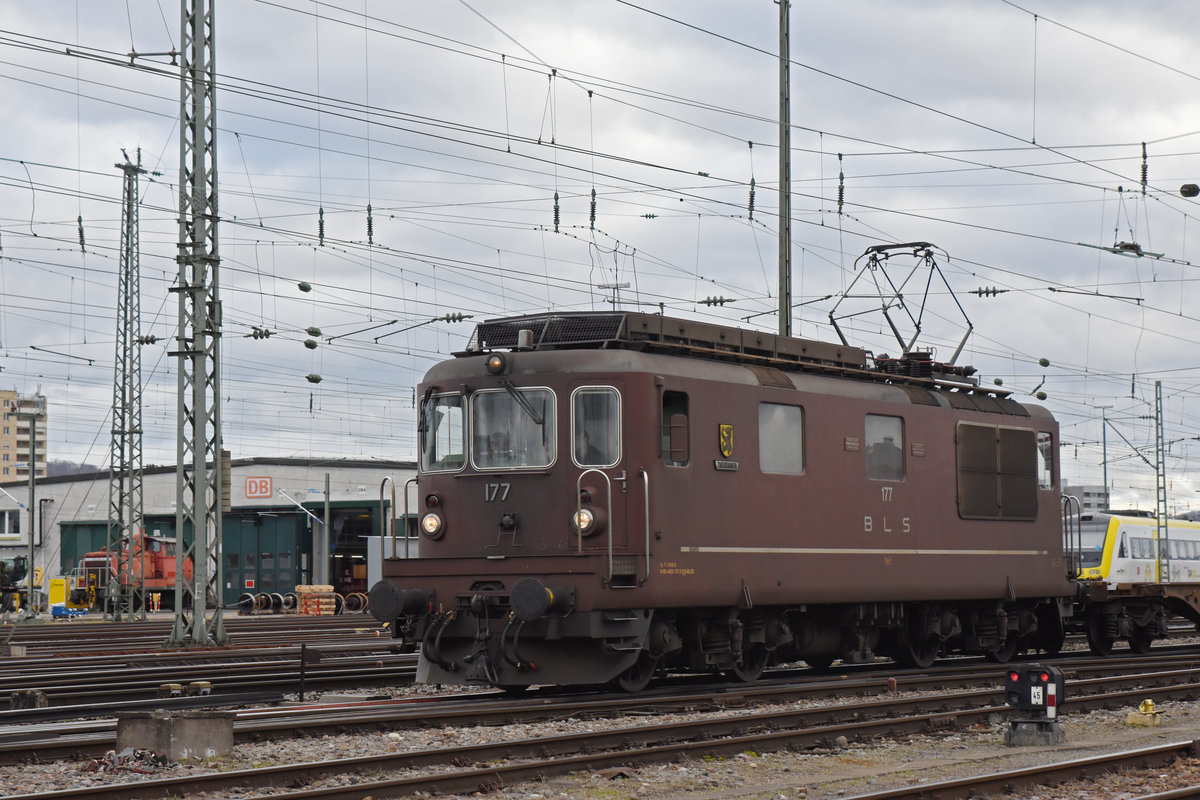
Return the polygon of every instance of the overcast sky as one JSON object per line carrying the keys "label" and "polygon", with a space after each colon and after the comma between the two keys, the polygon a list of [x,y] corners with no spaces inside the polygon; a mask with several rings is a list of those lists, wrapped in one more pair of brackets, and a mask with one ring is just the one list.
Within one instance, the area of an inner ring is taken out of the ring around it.
{"label": "overcast sky", "polygon": [[[217,6],[217,40],[224,441],[234,457],[276,455],[412,458],[414,450],[413,388],[429,365],[464,346],[473,322],[431,322],[450,313],[474,317],[623,306],[777,331],[778,7],[772,1],[580,0],[575,2],[230,0]],[[1191,0],[1134,5],[1115,2],[840,2],[794,4],[791,13],[794,333],[836,340],[828,315],[836,308],[850,342],[879,354],[900,349],[872,302],[840,295],[867,287],[859,258],[870,245],[927,240],[940,248],[917,344],[950,358],[970,323],[974,330],[958,360],[1025,399],[1040,389],[1063,427],[1062,474],[1070,481],[1101,481],[1101,410],[1109,417],[1108,474],[1118,503],[1154,504],[1154,448],[1155,382],[1161,380],[1172,507],[1200,509],[1200,435],[1196,201],[1179,196],[1180,184],[1200,180],[1200,8]],[[159,339],[142,350],[146,463],[174,463],[176,364],[167,354],[175,328],[179,74],[163,53],[180,47],[179,7],[167,0],[0,1],[0,386],[48,396],[51,458],[108,463],[123,152],[152,172],[141,179],[141,332]],[[929,272],[898,257],[886,266],[918,314]]]}

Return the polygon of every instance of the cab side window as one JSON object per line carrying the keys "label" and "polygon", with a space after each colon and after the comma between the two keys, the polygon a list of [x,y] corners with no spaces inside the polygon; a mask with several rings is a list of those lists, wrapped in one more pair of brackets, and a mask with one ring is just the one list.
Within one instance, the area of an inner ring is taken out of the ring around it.
{"label": "cab side window", "polygon": [[690,458],[688,414],[688,394],[676,391],[664,391],[662,397],[661,436],[661,450],[664,463],[670,466],[686,466]]}
{"label": "cab side window", "polygon": [[875,480],[902,480],[905,475],[903,421],[900,417],[867,414],[865,425],[865,433],[867,478]]}
{"label": "cab side window", "polygon": [[579,466],[596,466],[605,467],[615,465],[620,459],[620,405],[618,392],[610,387],[583,387],[575,391],[572,402],[573,460]]}
{"label": "cab side window", "polygon": [[1049,489],[1054,487],[1054,455],[1053,438],[1050,432],[1040,431],[1037,434],[1038,462],[1038,485],[1040,489]]}
{"label": "cab side window", "polygon": [[803,424],[803,411],[801,407],[762,402],[759,406],[759,463],[761,471],[768,474],[787,474],[798,475],[804,473]]}

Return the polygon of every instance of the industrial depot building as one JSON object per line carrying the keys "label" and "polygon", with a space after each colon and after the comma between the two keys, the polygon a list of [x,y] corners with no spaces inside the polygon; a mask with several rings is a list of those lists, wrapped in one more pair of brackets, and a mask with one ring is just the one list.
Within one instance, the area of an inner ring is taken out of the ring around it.
{"label": "industrial depot building", "polygon": [[[328,575],[337,592],[367,592],[368,537],[377,537],[395,496],[394,518],[403,517],[405,483],[415,476],[415,463],[372,460],[282,458],[249,458],[230,460],[230,510],[222,515],[223,604],[232,605],[244,594],[291,592],[296,584],[312,583],[314,528],[324,520],[328,477],[329,536]],[[37,479],[34,488],[34,563],[47,577],[71,576],[83,555],[107,545],[111,482],[106,471]],[[143,514],[147,534],[174,537],[176,522],[176,468],[148,466],[143,473]],[[29,483],[25,480],[0,483],[0,557],[23,556],[29,553]],[[401,522],[390,530],[403,538],[406,526]]]}

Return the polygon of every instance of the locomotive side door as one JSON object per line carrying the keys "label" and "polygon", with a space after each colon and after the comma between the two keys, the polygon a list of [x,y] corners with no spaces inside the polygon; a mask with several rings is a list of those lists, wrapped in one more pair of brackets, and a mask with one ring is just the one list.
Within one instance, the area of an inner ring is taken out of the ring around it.
{"label": "locomotive side door", "polygon": [[637,585],[637,559],[630,559],[627,553],[638,552],[644,545],[630,529],[629,497],[638,492],[628,484],[637,477],[631,474],[625,449],[621,385],[616,382],[578,386],[572,391],[570,403],[571,463],[579,476],[581,488],[592,499],[592,506],[608,517],[583,546],[589,549],[607,549],[610,536],[614,553],[613,585]]}

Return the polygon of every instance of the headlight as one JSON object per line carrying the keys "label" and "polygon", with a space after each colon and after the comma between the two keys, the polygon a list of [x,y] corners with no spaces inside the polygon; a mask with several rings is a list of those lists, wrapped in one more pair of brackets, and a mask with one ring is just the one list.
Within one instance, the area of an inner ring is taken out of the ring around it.
{"label": "headlight", "polygon": [[422,517],[421,522],[421,527],[425,534],[432,538],[440,538],[444,532],[444,523],[440,516],[434,513],[429,513]]}
{"label": "headlight", "polygon": [[593,513],[590,509],[584,508],[576,512],[573,516],[573,522],[576,530],[585,535],[591,532],[595,522],[595,517]]}

